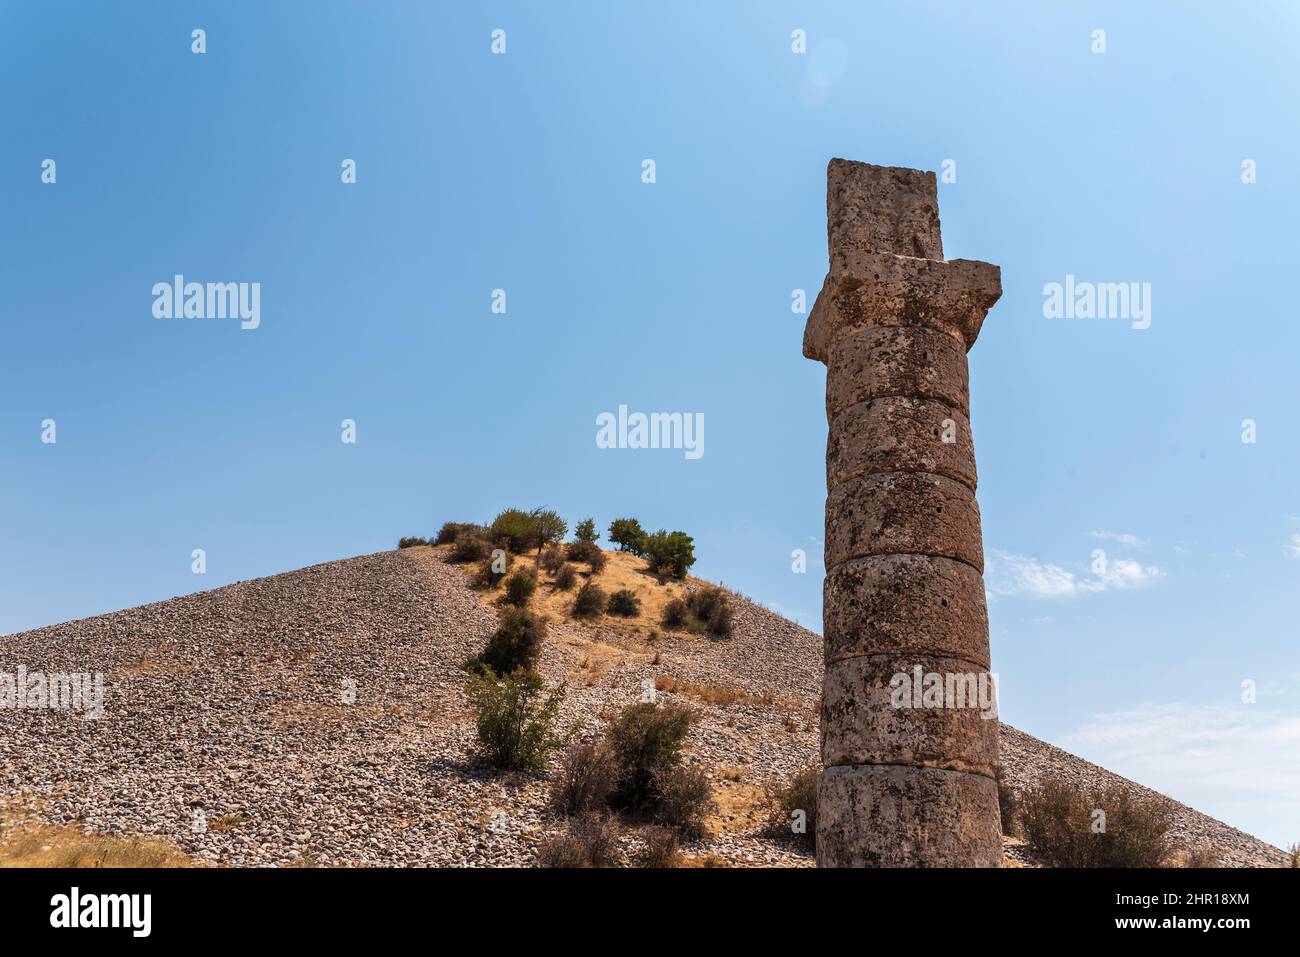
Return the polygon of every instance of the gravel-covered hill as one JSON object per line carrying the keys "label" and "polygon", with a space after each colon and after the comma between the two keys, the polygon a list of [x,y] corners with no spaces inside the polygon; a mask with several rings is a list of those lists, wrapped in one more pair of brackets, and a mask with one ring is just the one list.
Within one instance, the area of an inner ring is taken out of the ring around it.
{"label": "gravel-covered hill", "polygon": [[[538,841],[559,826],[544,808],[545,783],[529,776],[497,776],[474,760],[472,716],[464,692],[463,661],[481,649],[496,620],[491,608],[439,551],[423,547],[353,558],[110,614],[0,638],[0,672],[103,672],[105,713],[95,721],[71,711],[0,710],[0,791],[9,825],[24,815],[105,834],[163,836],[199,862],[222,864],[425,865],[531,865]],[[594,733],[622,706],[641,697],[647,682],[693,706],[701,716],[690,736],[690,759],[710,770],[719,804],[712,840],[685,850],[743,865],[809,866],[812,857],[762,833],[761,788],[816,760],[821,643],[817,635],[738,597],[734,639],[718,641],[614,624],[582,625],[554,616],[540,669],[548,681],[568,684],[563,719]],[[1094,783],[1123,779],[1004,725],[1003,758],[1011,783],[1022,787],[1049,773]],[[1190,849],[1211,841],[1231,864],[1278,864],[1283,852],[1179,804],[1175,836]],[[613,570],[631,558],[610,554]]]}

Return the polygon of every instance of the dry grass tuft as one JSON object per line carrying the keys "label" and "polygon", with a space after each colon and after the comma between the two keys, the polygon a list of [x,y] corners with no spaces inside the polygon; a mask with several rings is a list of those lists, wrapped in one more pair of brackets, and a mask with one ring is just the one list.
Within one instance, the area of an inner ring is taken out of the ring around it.
{"label": "dry grass tuft", "polygon": [[188,867],[193,862],[172,845],[159,839],[121,838],[104,835],[85,835],[71,827],[31,826],[10,831],[0,838],[0,868],[117,868]]}

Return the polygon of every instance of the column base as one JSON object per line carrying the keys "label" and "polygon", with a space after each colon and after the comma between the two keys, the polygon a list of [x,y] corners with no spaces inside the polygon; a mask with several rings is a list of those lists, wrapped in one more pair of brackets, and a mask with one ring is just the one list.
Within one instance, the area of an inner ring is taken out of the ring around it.
{"label": "column base", "polygon": [[818,791],[817,856],[819,867],[1001,867],[1003,854],[996,782],[992,778],[963,772],[893,765],[853,765],[827,768],[822,775]]}

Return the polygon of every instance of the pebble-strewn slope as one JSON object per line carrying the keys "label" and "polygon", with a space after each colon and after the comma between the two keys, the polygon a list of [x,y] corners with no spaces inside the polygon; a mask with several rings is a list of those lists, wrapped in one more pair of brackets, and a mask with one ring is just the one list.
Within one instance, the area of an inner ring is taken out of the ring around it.
{"label": "pebble-strewn slope", "polygon": [[[473,760],[473,728],[460,664],[483,645],[496,621],[458,569],[427,547],[358,557],[111,614],[0,638],[0,671],[102,671],[106,682],[105,716],[95,721],[70,712],[0,710],[0,793],[11,809],[105,833],[166,836],[200,861],[224,864],[524,865],[532,862],[538,840],[558,826],[544,809],[545,784],[533,778],[493,775]],[[607,718],[657,679],[702,714],[689,743],[691,758],[713,772],[720,806],[713,839],[687,851],[716,854],[736,864],[811,865],[811,857],[763,836],[754,806],[763,783],[816,760],[821,638],[756,605],[739,601],[733,641],[665,635],[650,642],[615,628],[553,622],[540,669],[549,681],[569,684],[563,719],[596,733]],[[1004,728],[1004,759],[1013,783],[1027,785],[1046,772],[1097,782],[1117,777],[1010,728]],[[1279,863],[1282,852],[1179,804],[1178,836],[1194,847],[1211,840],[1235,863]],[[700,700],[721,688],[744,695],[723,707]]]}

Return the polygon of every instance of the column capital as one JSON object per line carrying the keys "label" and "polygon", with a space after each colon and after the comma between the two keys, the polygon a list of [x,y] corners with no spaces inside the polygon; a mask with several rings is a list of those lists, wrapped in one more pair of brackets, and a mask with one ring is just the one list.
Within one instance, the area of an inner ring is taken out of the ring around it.
{"label": "column capital", "polygon": [[932,172],[867,164],[836,158],[828,164],[827,199],[829,272],[808,319],[804,339],[804,356],[826,362],[830,342],[843,331],[863,326],[920,325],[938,329],[959,339],[967,350],[973,345],[986,314],[1001,295],[1000,267],[975,260],[944,260],[938,211],[936,178]]}
{"label": "column capital", "polygon": [[805,329],[803,348],[804,356],[825,363],[830,342],[843,331],[861,326],[918,325],[937,329],[957,337],[968,351],[976,340],[986,314],[1002,295],[999,266],[972,260],[941,261],[854,250],[832,259],[832,266],[811,311]]}

